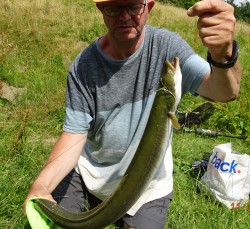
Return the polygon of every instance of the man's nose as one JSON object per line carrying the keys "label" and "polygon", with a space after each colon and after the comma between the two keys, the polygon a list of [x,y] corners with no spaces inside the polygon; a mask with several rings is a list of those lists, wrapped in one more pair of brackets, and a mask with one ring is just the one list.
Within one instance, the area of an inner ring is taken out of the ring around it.
{"label": "man's nose", "polygon": [[125,19],[130,19],[131,17],[129,13],[128,14],[128,10],[126,6],[125,6],[123,7],[122,7],[121,11],[120,18]]}

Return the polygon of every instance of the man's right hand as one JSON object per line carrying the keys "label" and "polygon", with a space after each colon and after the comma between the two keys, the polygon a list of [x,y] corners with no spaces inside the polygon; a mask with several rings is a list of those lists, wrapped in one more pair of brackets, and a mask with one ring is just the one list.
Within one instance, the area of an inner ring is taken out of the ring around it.
{"label": "man's right hand", "polygon": [[29,199],[35,197],[42,197],[52,201],[56,202],[51,195],[51,193],[57,186],[61,181],[76,165],[82,151],[87,138],[87,133],[81,134],[75,134],[64,132],[60,137],[56,144],[55,144],[46,164],[32,185],[26,199],[24,203],[24,213],[26,216],[26,205]]}
{"label": "man's right hand", "polygon": [[48,189],[41,183],[35,183],[37,182],[33,183],[27,196],[26,199],[23,204],[23,210],[25,217],[26,215],[26,205],[29,199],[33,198],[34,197],[40,197],[45,198],[51,201],[56,203],[56,202],[53,198]]}

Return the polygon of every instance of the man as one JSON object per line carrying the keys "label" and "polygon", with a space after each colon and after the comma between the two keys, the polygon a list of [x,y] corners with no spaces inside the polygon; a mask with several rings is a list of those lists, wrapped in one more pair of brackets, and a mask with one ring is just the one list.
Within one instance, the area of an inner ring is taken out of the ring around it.
{"label": "man", "polygon": [[[194,53],[190,46],[176,34],[164,29],[155,28],[146,25],[148,15],[154,6],[156,0],[94,0],[103,17],[108,33],[99,38],[76,57],[70,69],[67,82],[66,115],[64,126],[64,131],[52,151],[45,166],[32,185],[25,202],[33,196],[42,196],[58,203],[68,209],[75,211],[83,211],[87,200],[90,208],[110,195],[121,178],[132,159],[144,130],[157,88],[156,86],[165,60],[171,60],[178,55],[180,59],[180,65],[182,72],[182,83],[176,86],[181,87],[182,95],[187,92],[200,95],[214,101],[227,102],[237,97],[241,75],[240,65],[237,59],[238,46],[233,40],[235,20],[232,6],[222,1],[216,0],[207,0],[201,1],[192,6],[187,12],[189,16],[199,16],[198,27],[201,40],[208,49],[210,64]],[[166,213],[172,198],[173,185],[172,178],[172,156],[170,143],[167,149],[164,161],[158,169],[148,188],[137,202],[122,219],[126,228],[158,229],[163,228],[166,221]]]}

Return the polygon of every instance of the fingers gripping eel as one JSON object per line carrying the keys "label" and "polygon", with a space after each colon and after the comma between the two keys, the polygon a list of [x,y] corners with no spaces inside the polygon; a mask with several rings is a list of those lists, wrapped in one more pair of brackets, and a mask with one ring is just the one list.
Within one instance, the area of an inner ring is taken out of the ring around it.
{"label": "fingers gripping eel", "polygon": [[[169,62],[165,62],[165,69],[160,78],[159,88],[156,93],[156,95],[144,133],[134,157],[126,172],[122,179],[112,194],[106,200],[96,207],[88,211],[79,213],[74,213],[66,210],[58,205],[53,203],[48,200],[40,199],[35,199],[35,207],[40,213],[45,215],[52,220],[55,224],[65,228],[76,229],[80,228],[85,229],[98,229],[106,227],[122,217],[136,202],[148,186],[158,167],[162,162],[169,143],[169,135],[171,131],[171,125],[168,117],[172,117],[175,107],[175,87],[174,79],[175,69]],[[178,66],[178,58],[175,59]]]}

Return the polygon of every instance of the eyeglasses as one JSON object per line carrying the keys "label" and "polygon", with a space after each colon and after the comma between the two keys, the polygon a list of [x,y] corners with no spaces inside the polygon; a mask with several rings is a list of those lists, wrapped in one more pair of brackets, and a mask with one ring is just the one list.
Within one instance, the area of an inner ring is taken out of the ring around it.
{"label": "eyeglasses", "polygon": [[103,10],[106,16],[116,17],[120,16],[121,13],[123,8],[125,8],[127,12],[130,16],[140,15],[144,13],[145,8],[146,4],[146,1],[145,3],[129,4],[130,5],[120,6],[107,6],[103,5]]}

